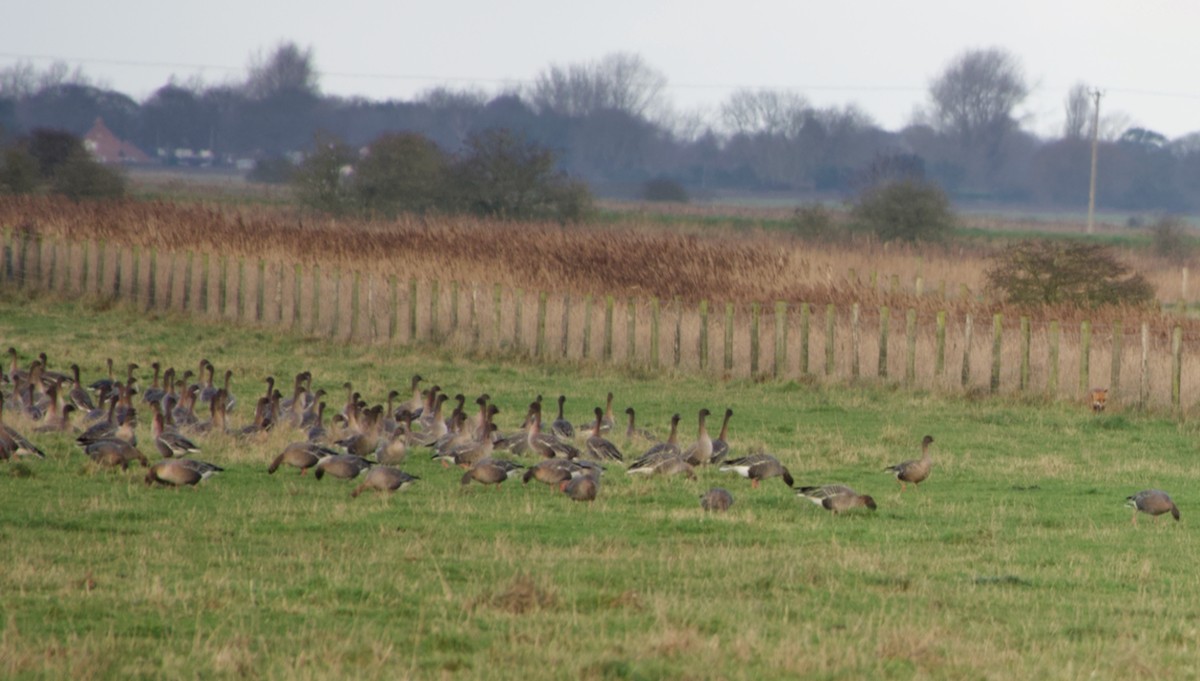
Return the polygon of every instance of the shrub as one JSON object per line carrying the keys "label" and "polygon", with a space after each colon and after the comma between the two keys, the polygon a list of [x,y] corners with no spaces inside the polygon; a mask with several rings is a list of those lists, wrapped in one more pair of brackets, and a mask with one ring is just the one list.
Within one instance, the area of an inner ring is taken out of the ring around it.
{"label": "shrub", "polygon": [[365,155],[355,167],[353,190],[359,206],[365,211],[390,216],[403,212],[415,212],[422,213],[445,203],[448,160],[441,150],[430,140],[416,133],[391,133],[383,135],[370,144]]}
{"label": "shrub", "polygon": [[70,133],[58,130],[38,129],[19,141],[17,145],[4,151],[0,166],[0,192],[19,194],[33,193],[42,190],[64,195],[74,200],[89,198],[116,198],[125,194],[125,180],[122,173],[97,162],[86,149],[80,139]]}
{"label": "shrub", "polygon": [[285,184],[291,182],[295,175],[297,168],[289,159],[279,157],[256,160],[254,167],[246,175],[247,181],[269,184]]}
{"label": "shrub", "polygon": [[86,152],[82,151],[71,156],[56,169],[50,185],[52,191],[77,201],[83,199],[102,199],[119,198],[125,194],[125,178],[120,172],[95,162]]}
{"label": "shrub", "polygon": [[986,274],[989,287],[1003,294],[1008,302],[1025,305],[1051,305],[1064,304],[1092,307],[1113,304],[1146,305],[1154,300],[1154,289],[1143,277],[1121,263],[1106,247],[1096,243],[1038,240],[1013,244],[995,257],[993,265]]}
{"label": "shrub", "polygon": [[670,202],[685,203],[689,202],[689,196],[685,188],[677,181],[664,177],[658,177],[644,183],[641,194],[644,200],[655,202]]}
{"label": "shrub", "polygon": [[913,242],[942,240],[953,230],[954,218],[945,193],[935,185],[921,180],[903,179],[869,187],[859,198],[853,209],[853,217],[860,227],[871,231],[885,241],[900,240]]}
{"label": "shrub", "polygon": [[836,236],[838,231],[832,211],[821,203],[807,203],[796,208],[791,221],[792,227],[796,234],[803,239],[818,241],[829,240]]}
{"label": "shrub", "polygon": [[0,158],[0,193],[21,194],[33,193],[37,189],[40,179],[37,162],[30,154],[23,149],[14,147],[5,150]]}
{"label": "shrub", "polygon": [[315,150],[304,159],[293,176],[292,183],[302,204],[310,208],[335,214],[343,214],[354,206],[349,188],[348,173],[355,158],[353,151],[339,140],[321,135],[314,142]]}
{"label": "shrub", "polygon": [[1150,227],[1153,252],[1159,256],[1177,262],[1183,262],[1190,259],[1194,250],[1194,245],[1187,235],[1187,223],[1180,216],[1169,215],[1158,218]]}

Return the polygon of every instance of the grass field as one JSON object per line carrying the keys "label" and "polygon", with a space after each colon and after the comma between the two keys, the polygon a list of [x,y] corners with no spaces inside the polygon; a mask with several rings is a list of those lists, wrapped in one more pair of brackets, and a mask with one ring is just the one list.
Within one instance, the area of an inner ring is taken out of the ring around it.
{"label": "grass field", "polygon": [[[1073,404],[964,399],[873,384],[838,389],[800,383],[709,382],[690,377],[619,373],[583,366],[547,367],[459,357],[431,348],[418,351],[360,348],[109,309],[87,302],[53,303],[0,294],[0,345],[17,347],[24,362],[45,350],[54,369],[80,362],[88,381],[98,376],[105,358],[192,368],[202,356],[235,373],[239,425],[268,374],[288,384],[297,370],[310,369],[338,403],[346,379],[375,403],[417,371],[453,392],[492,394],[502,411],[497,421],[510,430],[533,395],[568,395],[568,415],[581,422],[611,389],[619,409],[636,406],[641,424],[660,430],[674,411],[683,414],[689,440],[699,407],[736,410],[729,439],[735,455],[761,445],[779,456],[801,484],[844,482],[876,497],[879,510],[833,516],[796,497],[777,478],[756,489],[733,475],[702,469],[698,479],[634,479],[610,465],[596,503],[578,504],[538,483],[459,489],[459,475],[414,451],[403,468],[422,480],[396,496],[349,497],[353,483],[264,470],[293,433],[274,432],[260,441],[211,436],[198,456],[228,469],[194,490],[147,488],[140,470],[97,472],[64,434],[36,437],[49,459],[0,464],[0,676],[7,678],[657,678],[967,679],[1186,678],[1200,675],[1200,575],[1195,568],[1196,424],[1118,411],[1097,417]],[[924,433],[934,435],[934,475],[920,490],[902,493],[883,467],[914,456]],[[1123,498],[1149,486],[1172,491],[1184,520],[1141,518],[1134,528]],[[716,484],[731,489],[737,502],[727,515],[705,515],[696,498]],[[6,422],[29,434],[31,425],[6,412]]]}

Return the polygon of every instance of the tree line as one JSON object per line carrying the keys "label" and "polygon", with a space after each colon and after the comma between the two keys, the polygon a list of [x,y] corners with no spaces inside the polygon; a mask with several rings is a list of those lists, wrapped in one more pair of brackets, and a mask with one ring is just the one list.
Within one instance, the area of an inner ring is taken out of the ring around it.
{"label": "tree line", "polygon": [[[411,100],[380,101],[322,95],[313,52],[286,41],[250,64],[245,81],[221,84],[172,80],[141,102],[102,86],[60,64],[41,72],[25,62],[0,70],[0,144],[43,127],[84,134],[99,116],[114,133],[173,164],[192,162],[177,150],[212,150],[218,163],[250,158],[266,164],[311,153],[331,141],[359,151],[389,133],[418,133],[444,154],[459,158],[487,131],[503,130],[553,152],[556,169],[606,194],[628,193],[652,180],[670,179],[693,194],[724,190],[775,190],[836,195],[855,193],[896,171],[936,183],[956,200],[1015,201],[1077,207],[1086,204],[1090,161],[1090,111],[1086,85],[1077,85],[1064,103],[1065,123],[1061,135],[1045,139],[1021,127],[1019,108],[1031,89],[1019,59],[998,48],[970,50],[952,58],[931,81],[926,104],[905,128],[889,132],[855,105],[820,107],[795,92],[767,89],[734,91],[709,121],[672,112],[665,96],[666,77],[635,54],[617,53],[592,62],[548,66],[526,87],[494,93],[435,88]],[[1172,140],[1150,129],[1123,126],[1118,118],[1102,120],[1098,200],[1102,208],[1173,213],[1200,208],[1200,132]]]}

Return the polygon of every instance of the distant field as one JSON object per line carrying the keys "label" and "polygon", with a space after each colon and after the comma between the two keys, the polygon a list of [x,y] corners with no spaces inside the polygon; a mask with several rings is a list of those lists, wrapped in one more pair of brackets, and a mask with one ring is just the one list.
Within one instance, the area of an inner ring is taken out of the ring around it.
{"label": "distant field", "polygon": [[[239,426],[268,374],[285,381],[304,368],[338,400],[345,380],[375,403],[418,371],[450,392],[490,393],[502,409],[498,422],[510,430],[533,395],[568,395],[567,414],[581,422],[609,390],[659,432],[672,413],[684,414],[684,441],[693,437],[696,410],[734,408],[730,439],[735,455],[762,446],[777,454],[801,484],[844,482],[876,497],[880,510],[832,517],[771,479],[758,490],[732,475],[704,469],[697,480],[632,478],[610,465],[596,503],[577,504],[537,483],[459,489],[459,471],[443,469],[415,451],[403,467],[422,480],[394,497],[349,497],[352,483],[264,471],[292,432],[244,442],[225,435],[202,440],[202,457],[228,469],[194,490],[147,489],[140,471],[96,472],[62,434],[37,438],[49,459],[0,466],[0,543],[8,557],[0,574],[0,675],[9,678],[741,678],[886,679],[1185,678],[1199,675],[1194,523],[1199,505],[1196,424],[1117,411],[1097,416],[1066,403],[952,399],[878,385],[835,389],[795,383],[713,382],[664,374],[610,372],[585,365],[552,369],[498,360],[478,361],[440,351],[361,348],[132,312],[90,303],[53,303],[0,294],[0,345],[17,347],[24,363],[43,350],[55,369],[77,361],[90,381],[108,358],[192,368],[202,356],[235,373]],[[1132,524],[1123,498],[1149,486],[1172,491],[1184,519]],[[925,433],[935,436],[933,477],[919,490],[902,493],[883,467],[915,455]],[[727,515],[706,515],[696,500],[714,484],[730,488],[737,502]],[[28,433],[31,426],[6,411],[5,421]],[[147,415],[138,438],[149,439]]]}

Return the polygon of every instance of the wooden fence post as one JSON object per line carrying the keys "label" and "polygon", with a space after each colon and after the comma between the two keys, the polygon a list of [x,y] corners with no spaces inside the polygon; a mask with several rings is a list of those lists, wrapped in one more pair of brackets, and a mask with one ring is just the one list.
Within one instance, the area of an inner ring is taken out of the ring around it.
{"label": "wooden fence post", "polygon": [[563,310],[561,326],[561,332],[560,355],[563,358],[567,358],[569,353],[569,336],[570,320],[571,298],[570,293],[565,293],[563,297]]}
{"label": "wooden fence post", "polygon": [[673,343],[673,367],[678,369],[681,363],[682,347],[682,332],[683,310],[682,302],[680,297],[676,296],[673,303],[676,311],[676,318],[675,331]]}
{"label": "wooden fence post", "polygon": [[[416,278],[412,277],[409,281],[409,297],[408,302],[409,332],[408,334],[410,343],[417,341],[418,317],[418,284]],[[497,314],[499,314],[499,305],[497,305]],[[499,292],[499,285],[497,285],[497,295]]]}
{"label": "wooden fence post", "polygon": [[1053,397],[1057,395],[1059,386],[1059,347],[1061,334],[1060,329],[1060,324],[1056,319],[1050,322],[1048,334],[1048,353],[1049,375],[1047,386],[1048,393]]}
{"label": "wooden fence post", "polygon": [[584,301],[584,315],[582,345],[581,356],[585,359],[589,358],[590,354],[592,330],[592,306],[593,308],[592,294],[585,294]]}
{"label": "wooden fence post", "polygon": [[502,331],[502,289],[500,284],[494,284],[492,296],[493,304],[493,327],[492,338],[493,350],[500,350],[503,344]]}
{"label": "wooden fence post", "polygon": [[910,386],[915,383],[916,352],[917,330],[916,322],[917,320],[917,313],[915,309],[909,308],[906,313],[906,361],[905,382]]}
{"label": "wooden fence post", "polygon": [[469,309],[470,347],[472,352],[477,352],[481,334],[481,328],[478,304],[480,289],[478,282],[472,282]]}
{"label": "wooden fence post", "polygon": [[1031,333],[1031,322],[1029,316],[1021,316],[1020,321],[1021,347],[1020,352],[1021,357],[1020,362],[1019,388],[1021,392],[1027,391],[1030,385]]}
{"label": "wooden fence post", "polygon": [[810,338],[810,304],[802,301],[800,311],[800,346],[799,367],[800,375],[805,376],[809,374]]}
{"label": "wooden fence post", "polygon": [[650,351],[650,367],[656,371],[660,365],[660,349],[659,344],[660,322],[660,302],[658,297],[652,297],[651,302],[651,318]]}
{"label": "wooden fence post", "polygon": [[708,313],[708,300],[701,300],[699,304],[700,329],[699,333],[698,350],[698,355],[699,367],[702,371],[706,370],[708,366],[709,344]]}
{"label": "wooden fence post", "polygon": [[1002,314],[996,312],[993,316],[993,329],[992,362],[989,389],[992,395],[1000,390],[1001,377],[1002,335],[1003,326],[1002,323]]}
{"label": "wooden fence post", "polygon": [[1144,410],[1147,406],[1149,395],[1149,357],[1150,339],[1149,326],[1148,322],[1143,321],[1141,325],[1141,354],[1139,398],[1138,403],[1139,408]]}
{"label": "wooden fence post", "polygon": [[973,316],[969,313],[965,316],[964,335],[964,341],[963,358],[961,372],[961,386],[966,387],[969,385],[971,372],[970,360],[973,330]]}
{"label": "wooden fence post", "polygon": [[834,344],[835,334],[836,312],[834,304],[829,303],[826,307],[825,361],[825,375],[829,376],[833,375],[835,368],[835,351]]}
{"label": "wooden fence post", "polygon": [[543,291],[539,291],[536,323],[535,356],[541,358],[547,354],[546,341],[547,292]]}
{"label": "wooden fence post", "polygon": [[637,353],[636,352],[636,304],[634,298],[630,297],[627,301],[627,324],[626,333],[627,337],[626,362],[627,366],[636,366]]}
{"label": "wooden fence post", "polygon": [[[880,317],[879,345],[877,369],[877,377],[887,379],[889,375],[888,358],[888,347],[890,332],[890,308],[887,306],[882,306],[879,311]],[[898,276],[893,275],[892,281],[898,286]]]}
{"label": "wooden fence post", "polygon": [[943,310],[937,312],[936,319],[936,338],[935,361],[935,377],[939,378],[944,375],[945,367],[946,338],[947,324],[947,312]]}
{"label": "wooden fence post", "polygon": [[783,301],[775,301],[775,324],[774,328],[775,338],[775,355],[773,365],[773,377],[777,379],[786,375],[787,363],[787,346],[788,324],[787,303]]}
{"label": "wooden fence post", "polygon": [[1079,379],[1079,395],[1086,395],[1090,388],[1090,354],[1091,326],[1090,322],[1085,320],[1081,322],[1080,331],[1080,356]]}
{"label": "wooden fence post", "polygon": [[1179,324],[1173,328],[1172,337],[1172,406],[1178,410],[1181,406],[1181,383],[1182,361],[1182,328]]}
{"label": "wooden fence post", "polygon": [[1123,327],[1123,320],[1119,319],[1113,322],[1112,339],[1111,345],[1112,351],[1109,390],[1110,397],[1116,399],[1120,390],[1120,384],[1122,357]]}
{"label": "wooden fence post", "polygon": [[456,279],[451,281],[450,324],[450,331],[457,331],[459,324],[459,283]]}
{"label": "wooden fence post", "polygon": [[731,372],[733,368],[733,345],[734,331],[733,327],[734,319],[734,304],[728,301],[725,306],[724,339],[724,361],[723,366],[724,370],[727,374]]}
{"label": "wooden fence post", "polygon": [[429,332],[428,337],[435,340],[440,338],[440,325],[439,321],[440,315],[440,281],[434,278],[429,285]]}
{"label": "wooden fence post", "polygon": [[759,372],[760,344],[759,324],[760,312],[760,304],[754,301],[751,306],[750,341],[750,376],[753,378],[757,376]]}
{"label": "wooden fence post", "polygon": [[859,322],[860,318],[860,307],[858,302],[852,304],[851,311],[851,376],[852,380],[857,380],[860,376],[860,326]]}
{"label": "wooden fence post", "polygon": [[603,351],[603,360],[606,362],[611,362],[613,358],[613,341],[614,309],[615,301],[613,295],[606,295],[605,300],[604,328]]}
{"label": "wooden fence post", "polygon": [[522,349],[523,313],[523,308],[524,292],[523,288],[517,288],[514,292],[514,318],[512,340],[513,352],[520,353]]}

